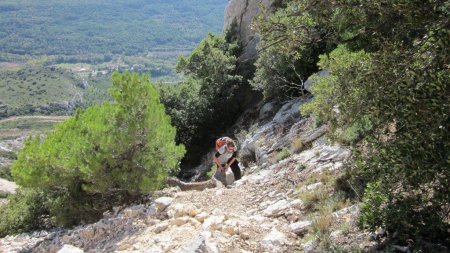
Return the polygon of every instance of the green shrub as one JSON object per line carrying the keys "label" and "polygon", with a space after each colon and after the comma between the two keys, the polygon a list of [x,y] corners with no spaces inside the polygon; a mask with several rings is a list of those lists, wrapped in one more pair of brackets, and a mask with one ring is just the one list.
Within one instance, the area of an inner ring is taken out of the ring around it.
{"label": "green shrub", "polygon": [[0,191],[0,198],[6,198],[11,194],[9,192]]}
{"label": "green shrub", "polygon": [[385,215],[383,209],[386,208],[388,197],[380,191],[380,183],[372,183],[367,186],[365,192],[365,198],[361,207],[361,213],[359,221],[359,225],[362,227],[369,228],[375,230],[379,225],[383,225],[385,218],[383,218]]}
{"label": "green shrub", "polygon": [[305,164],[301,163],[299,163],[298,165],[297,163],[296,169],[297,171],[301,171],[307,168]]}
{"label": "green shrub", "polygon": [[[366,207],[361,215],[362,223],[372,230],[377,226],[383,226],[391,233],[397,232],[399,240],[433,241],[449,245],[448,202],[449,191],[448,184],[449,130],[448,125],[450,71],[448,67],[450,38],[448,29],[444,28],[449,12],[448,6],[438,1],[406,1],[399,10],[396,2],[368,1],[357,1],[357,5],[344,2],[333,2],[321,10],[311,5],[309,0],[299,1],[304,3],[309,14],[322,18],[323,29],[328,29],[329,37],[340,45],[328,55],[321,56],[319,66],[331,72],[329,76],[315,78],[316,82],[312,88],[313,101],[302,108],[302,113],[310,113],[328,123],[336,139],[355,145],[353,170],[359,182],[349,185],[370,185],[363,198]],[[306,31],[302,29],[297,33],[301,34]]]}
{"label": "green shrub", "polygon": [[[316,63],[319,55],[329,51],[329,44],[327,40],[323,39],[326,35],[327,31],[324,29],[316,29],[321,23],[321,19],[309,14],[305,7],[309,1],[285,1],[271,16],[264,12],[257,18],[254,27],[261,36],[261,41],[258,46],[260,54],[256,63],[256,70],[255,75],[251,83],[257,89],[263,92],[265,99],[269,100],[271,99],[284,100],[291,97],[305,94],[303,83],[308,77],[318,69]],[[314,5],[321,10],[325,10],[325,8],[321,8],[325,3],[314,1]],[[305,32],[298,28],[305,28]]]}
{"label": "green shrub", "polygon": [[213,165],[207,173],[207,179],[211,179],[214,175],[216,171],[217,167],[216,169],[216,165]]}
{"label": "green shrub", "polygon": [[29,189],[19,189],[16,194],[8,196],[8,204],[0,206],[0,228],[0,237],[3,237],[7,235],[15,234],[43,228],[46,224],[45,219],[48,215],[48,211],[45,207],[45,203],[46,199],[45,195],[41,192]]}
{"label": "green shrub", "polygon": [[7,158],[5,159],[13,160],[17,159],[17,156],[15,152],[11,151],[9,151],[1,150],[0,153],[0,157]]}
{"label": "green shrub", "polygon": [[48,198],[47,207],[59,225],[73,225],[82,220],[89,221],[97,219],[101,213],[113,205],[136,200],[141,196],[161,187],[168,174],[177,174],[178,164],[184,152],[184,147],[175,145],[175,129],[170,124],[170,118],[164,113],[164,106],[160,103],[158,91],[153,87],[147,76],[127,73],[121,74],[113,73],[113,84],[110,92],[115,101],[91,107],[83,111],[79,110],[74,116],[56,127],[55,131],[50,133],[44,138],[37,136],[28,139],[13,166],[12,173],[16,182],[23,186],[44,191]]}
{"label": "green shrub", "polygon": [[12,174],[11,176],[11,171],[9,166],[0,166],[0,178],[7,179],[5,180],[13,181]]}
{"label": "green shrub", "polygon": [[275,158],[275,162],[278,162],[292,155],[291,154],[291,153],[289,149],[288,148],[284,148],[276,154]]}

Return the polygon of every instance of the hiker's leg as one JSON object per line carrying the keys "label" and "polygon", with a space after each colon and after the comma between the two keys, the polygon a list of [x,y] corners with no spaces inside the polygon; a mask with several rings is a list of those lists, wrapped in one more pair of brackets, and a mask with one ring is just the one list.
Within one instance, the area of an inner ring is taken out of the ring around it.
{"label": "hiker's leg", "polygon": [[230,169],[231,168],[235,178],[235,181],[239,180],[240,178],[241,180],[241,171],[237,160],[236,160],[230,165]]}

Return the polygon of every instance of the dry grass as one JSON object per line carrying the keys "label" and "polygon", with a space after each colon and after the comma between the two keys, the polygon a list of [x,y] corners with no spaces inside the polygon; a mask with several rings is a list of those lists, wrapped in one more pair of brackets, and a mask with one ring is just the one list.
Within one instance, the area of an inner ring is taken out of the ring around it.
{"label": "dry grass", "polygon": [[307,212],[313,212],[319,210],[324,201],[329,198],[329,191],[323,187],[319,187],[314,190],[310,191],[307,191],[300,194],[300,199],[303,201],[305,210]]}
{"label": "dry grass", "polygon": [[304,145],[300,138],[296,138],[296,140],[295,138],[291,144],[291,153],[294,154],[300,153],[303,150],[304,146]]}
{"label": "dry grass", "polygon": [[331,228],[333,221],[333,219],[330,213],[326,212],[320,212],[313,220],[312,224],[310,229],[313,234],[315,234],[319,242],[319,247],[323,249],[325,249],[330,248],[331,244],[330,234],[331,232]]}

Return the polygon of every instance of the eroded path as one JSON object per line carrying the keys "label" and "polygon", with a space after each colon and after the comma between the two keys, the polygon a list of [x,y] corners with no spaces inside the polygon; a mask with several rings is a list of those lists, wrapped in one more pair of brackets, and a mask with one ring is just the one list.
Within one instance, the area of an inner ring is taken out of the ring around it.
{"label": "eroded path", "polygon": [[[58,252],[65,246],[72,245],[85,252],[127,252],[210,253],[283,252],[321,252],[321,244],[325,243],[338,246],[345,252],[359,250],[368,251],[372,243],[368,242],[367,235],[356,229],[355,222],[358,212],[358,207],[350,203],[333,202],[332,207],[326,215],[316,211],[328,204],[328,198],[332,192],[334,180],[342,173],[344,161],[350,156],[350,151],[342,147],[329,145],[322,135],[327,131],[325,126],[316,128],[310,119],[301,117],[298,108],[305,100],[297,99],[285,104],[276,112],[260,114],[260,121],[265,123],[248,135],[241,148],[241,156],[255,156],[257,165],[247,169],[244,177],[229,188],[221,186],[201,191],[182,191],[178,188],[169,188],[159,192],[147,204],[115,209],[113,213],[108,213],[97,223],[77,227],[70,230],[46,231],[7,237],[0,240],[0,252]],[[295,142],[301,144],[295,152],[284,159],[276,153],[284,149],[292,147]]]}

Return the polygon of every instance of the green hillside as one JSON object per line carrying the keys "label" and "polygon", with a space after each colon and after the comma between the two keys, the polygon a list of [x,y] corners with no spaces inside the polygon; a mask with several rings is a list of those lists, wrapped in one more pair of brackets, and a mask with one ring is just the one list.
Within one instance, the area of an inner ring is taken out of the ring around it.
{"label": "green hillside", "polygon": [[50,0],[32,1],[28,0],[2,0],[0,4],[0,52],[24,55],[51,55],[120,54],[133,55],[157,49],[161,50],[190,49],[210,32],[221,33],[223,21],[223,11],[227,1],[223,0],[101,0],[94,1],[82,0],[69,1],[65,0],[56,1]]}
{"label": "green hillside", "polygon": [[227,0],[99,0],[95,1],[79,0],[42,0],[38,1],[26,0],[2,0],[0,4],[0,118],[21,115],[64,115],[73,112],[73,107],[83,107],[101,102],[109,98],[106,91],[111,84],[110,76],[112,72],[129,70],[150,75],[165,82],[174,82],[179,80],[179,76],[175,73],[175,63],[180,55],[185,55],[203,38],[210,32],[221,33],[223,24],[223,11]]}

